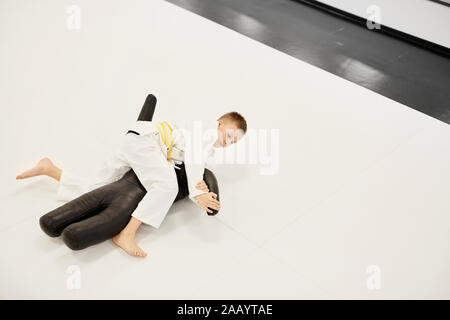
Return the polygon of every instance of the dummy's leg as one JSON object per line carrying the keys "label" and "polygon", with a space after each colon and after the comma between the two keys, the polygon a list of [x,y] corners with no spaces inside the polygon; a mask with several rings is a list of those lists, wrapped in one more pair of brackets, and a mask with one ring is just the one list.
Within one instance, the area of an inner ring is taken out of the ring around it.
{"label": "dummy's leg", "polygon": [[[62,231],[62,239],[68,247],[74,250],[80,250],[90,246],[112,238],[120,232],[127,225],[130,220],[131,214],[134,210],[145,192],[141,192],[130,196],[120,196],[116,198],[102,211],[96,215],[88,218],[76,223],[71,224]],[[144,252],[136,247],[131,254],[138,256],[145,256]]]}
{"label": "dummy's leg", "polygon": [[106,207],[104,200],[106,195],[110,194],[111,185],[108,185],[89,192],[49,212],[41,217],[39,221],[42,230],[51,237],[56,237],[60,235],[64,229],[71,224],[95,215]]}

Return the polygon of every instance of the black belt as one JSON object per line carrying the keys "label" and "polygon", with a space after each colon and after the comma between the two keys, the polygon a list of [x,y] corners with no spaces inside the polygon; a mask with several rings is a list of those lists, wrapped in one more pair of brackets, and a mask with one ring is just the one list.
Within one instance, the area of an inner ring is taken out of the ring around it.
{"label": "black belt", "polygon": [[139,133],[133,130],[129,130],[128,129],[127,134],[130,133],[136,134],[137,135],[141,135]]}

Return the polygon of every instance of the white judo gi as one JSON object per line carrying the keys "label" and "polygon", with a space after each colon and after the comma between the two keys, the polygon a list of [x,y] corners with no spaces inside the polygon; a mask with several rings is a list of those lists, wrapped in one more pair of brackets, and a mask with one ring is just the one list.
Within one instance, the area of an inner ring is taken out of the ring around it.
{"label": "white judo gi", "polygon": [[[137,121],[131,130],[139,133],[139,135],[131,133],[126,134],[118,151],[110,158],[106,160],[94,179],[84,179],[66,171],[62,171],[57,193],[58,200],[69,201],[89,191],[120,179],[128,170],[132,169],[147,192],[132,215],[132,216],[146,224],[158,228],[164,219],[178,192],[177,178],[174,169],[178,170],[176,165],[184,161],[189,190],[189,198],[199,205],[194,197],[205,192],[195,188],[196,184],[203,179],[203,174],[207,159],[214,154],[214,144],[218,136],[217,131],[218,121],[203,123],[204,127],[201,136],[195,134],[193,123],[186,122],[181,124],[166,121],[173,129],[173,144],[170,162],[167,158],[167,148],[162,139],[157,128],[156,122],[142,121]],[[197,154],[193,153],[195,147]]]}

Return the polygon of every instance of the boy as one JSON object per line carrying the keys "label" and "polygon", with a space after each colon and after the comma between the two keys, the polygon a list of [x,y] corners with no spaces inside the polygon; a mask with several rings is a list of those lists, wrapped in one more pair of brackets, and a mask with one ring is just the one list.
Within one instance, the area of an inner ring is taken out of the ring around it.
{"label": "boy", "polygon": [[[147,192],[134,212],[127,226],[117,235],[113,237],[113,242],[129,254],[134,256],[145,257],[146,253],[134,241],[136,231],[142,223],[158,228],[165,217],[178,192],[178,186],[175,171],[178,165],[184,161],[188,183],[190,199],[206,211],[211,212],[210,208],[220,210],[220,203],[216,199],[217,195],[208,191],[205,184],[201,181],[207,158],[213,154],[215,148],[226,147],[240,140],[247,131],[247,123],[243,116],[236,112],[230,112],[223,115],[216,121],[206,124],[206,133],[200,141],[190,141],[194,130],[191,125],[182,125],[167,121],[159,122],[138,121],[133,129],[126,135],[119,151],[104,164],[93,183],[83,182],[57,167],[47,158],[42,159],[35,167],[18,175],[15,179],[22,179],[42,175],[46,175],[59,181],[58,198],[67,201],[75,198],[86,192],[120,179],[131,167]],[[200,155],[192,153],[195,147],[200,147]],[[193,154],[195,159],[190,159]]]}

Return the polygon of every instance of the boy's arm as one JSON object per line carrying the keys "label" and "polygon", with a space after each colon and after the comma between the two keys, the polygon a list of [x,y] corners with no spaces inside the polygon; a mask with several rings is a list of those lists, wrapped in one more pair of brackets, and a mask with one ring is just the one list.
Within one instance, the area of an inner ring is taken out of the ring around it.
{"label": "boy's arm", "polygon": [[[220,203],[217,199],[217,195],[212,192],[205,192],[200,190],[196,188],[196,182],[195,184],[196,179],[202,179],[205,166],[197,166],[193,165],[187,166],[185,164],[187,178],[188,178],[188,186],[190,191],[189,197],[196,205],[205,210],[209,213],[213,213],[212,209],[220,210]],[[189,175],[188,170],[190,173]]]}
{"label": "boy's arm", "polygon": [[[202,155],[201,159],[199,159],[193,155],[193,147],[191,143],[185,150],[185,154],[188,159],[196,159],[196,161],[185,161],[185,167],[188,184],[189,193],[189,197],[195,204],[204,209],[205,199],[203,199],[203,207],[198,201],[196,197],[200,195],[208,193],[197,189],[196,185],[199,181],[203,180],[203,176],[206,165],[206,159],[210,157],[214,154],[214,149],[213,145],[217,138],[217,122],[214,122],[214,126],[211,122],[208,126],[205,133],[202,138],[201,144],[202,150],[201,148]],[[194,133],[193,128],[191,128],[191,133]]]}
{"label": "boy's arm", "polygon": [[188,185],[189,193],[189,197],[193,202],[199,206],[200,206],[197,201],[195,197],[202,194],[206,193],[208,193],[203,191],[196,188],[196,184],[200,181],[203,180],[203,173],[205,168],[205,164],[204,163],[198,164],[191,164],[185,163],[185,167]]}

